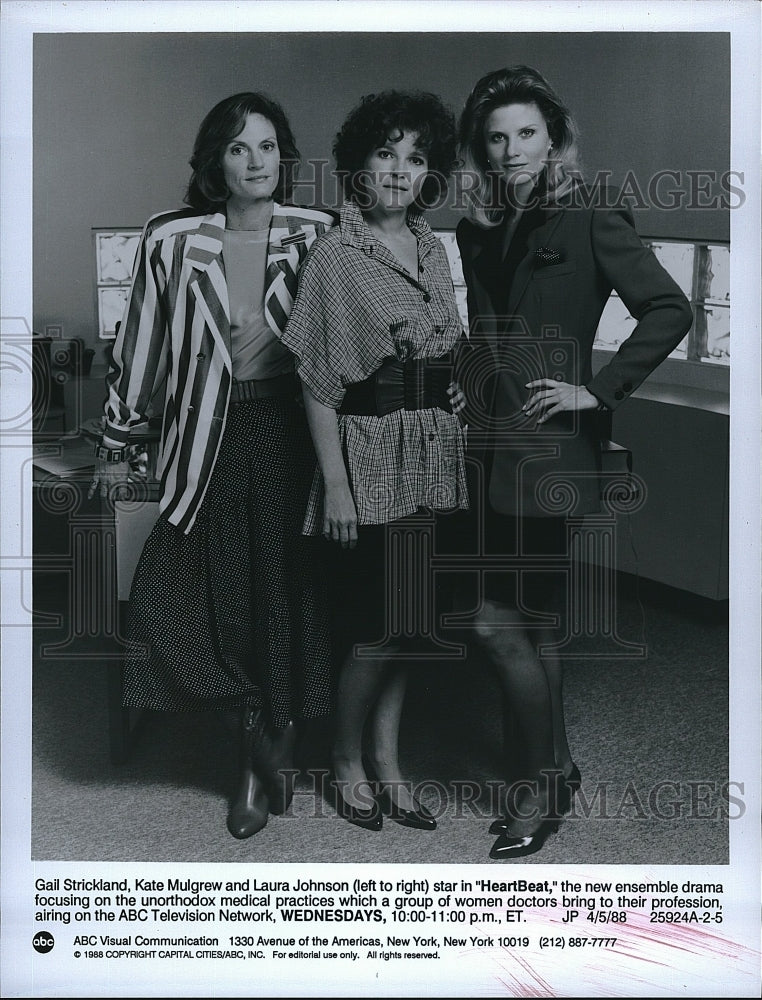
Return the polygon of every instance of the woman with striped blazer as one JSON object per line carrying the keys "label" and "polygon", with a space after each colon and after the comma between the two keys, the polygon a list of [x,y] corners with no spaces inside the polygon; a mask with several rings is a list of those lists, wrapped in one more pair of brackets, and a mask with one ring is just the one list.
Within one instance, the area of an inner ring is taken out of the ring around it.
{"label": "woman with striped blazer", "polygon": [[108,377],[104,432],[91,491],[104,496],[130,474],[124,453],[132,430],[144,424],[161,389],[163,416],[159,462],[160,516],[142,552],[131,590],[124,704],[158,710],[236,709],[240,719],[238,788],[228,815],[228,829],[235,838],[249,837],[265,825],[269,812],[284,812],[292,793],[295,720],[326,716],[330,709],[330,653],[321,570],[314,542],[300,533],[316,458],[297,391],[293,357],[279,340],[295,295],[298,270],[311,244],[333,224],[330,214],[277,204],[291,197],[299,155],[283,109],[262,94],[241,93],[220,101],[200,125],[191,162],[193,172],[185,200],[191,209],[151,217],[142,234],[129,298],[115,343]]}

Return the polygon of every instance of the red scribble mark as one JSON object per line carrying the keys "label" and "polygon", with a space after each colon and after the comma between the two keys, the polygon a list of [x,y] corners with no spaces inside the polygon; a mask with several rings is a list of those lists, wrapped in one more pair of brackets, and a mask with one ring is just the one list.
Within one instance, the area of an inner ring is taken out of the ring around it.
{"label": "red scribble mark", "polygon": [[650,923],[650,915],[638,910],[626,910],[627,922],[606,925],[608,933],[599,935],[617,937],[616,950],[658,964],[664,964],[652,957],[638,954],[641,948],[653,949],[654,945],[658,945],[692,954],[705,955],[709,953],[737,959],[756,957],[759,953],[736,943],[701,924],[663,923]]}
{"label": "red scribble mark", "polygon": [[511,954],[513,959],[526,973],[531,981],[519,980],[511,971],[506,970],[511,980],[510,984],[499,976],[497,978],[506,988],[511,996],[522,997],[553,997],[557,995],[550,983],[538,972],[532,966],[528,960],[516,954]]}

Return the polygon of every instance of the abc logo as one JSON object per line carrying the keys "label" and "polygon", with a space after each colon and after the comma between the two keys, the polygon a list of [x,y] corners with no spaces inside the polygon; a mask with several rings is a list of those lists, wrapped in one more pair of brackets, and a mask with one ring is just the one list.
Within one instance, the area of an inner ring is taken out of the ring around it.
{"label": "abc logo", "polygon": [[38,953],[45,954],[49,953],[54,948],[54,937],[48,932],[43,931],[37,933],[34,937],[32,943],[34,948]]}

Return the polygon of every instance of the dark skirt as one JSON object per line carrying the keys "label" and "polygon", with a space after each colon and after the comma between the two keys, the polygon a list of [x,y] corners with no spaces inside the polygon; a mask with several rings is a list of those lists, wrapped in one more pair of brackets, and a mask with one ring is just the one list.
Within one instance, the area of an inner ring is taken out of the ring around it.
{"label": "dark skirt", "polygon": [[449,519],[446,533],[442,538],[442,550],[454,568],[453,580],[457,609],[461,612],[476,611],[484,599],[518,609],[529,623],[561,626],[566,619],[570,574],[566,519],[562,517],[520,517],[498,513],[488,503],[480,512],[476,506]]}
{"label": "dark skirt", "polygon": [[331,661],[323,541],[302,536],[301,527],[316,460],[303,412],[290,398],[266,398],[232,405],[208,490],[192,529],[186,536],[161,516],[146,543],[134,577],[130,600],[124,705],[162,710],[189,711],[249,706],[265,708],[274,726],[284,726],[291,718],[314,718],[330,714],[332,700]]}
{"label": "dark skirt", "polygon": [[387,525],[360,525],[358,529],[358,541],[355,549],[342,549],[337,541],[325,541],[330,569],[330,594],[332,638],[337,664],[341,664],[357,643],[376,643],[382,640],[386,631],[386,589],[385,580]]}
{"label": "dark skirt", "polygon": [[361,659],[382,656],[383,650],[415,658],[432,651],[431,633],[436,630],[437,617],[443,606],[441,575],[433,572],[432,557],[437,555],[437,540],[443,514],[426,510],[396,520],[388,524],[358,526],[358,545],[353,549],[344,549],[336,542],[325,542],[329,550],[333,641],[337,661],[340,665],[351,651]]}
{"label": "dark skirt", "polygon": [[516,557],[518,566],[484,574],[484,595],[490,600],[518,608],[530,619],[536,614],[562,614],[565,610],[565,582],[568,572],[566,519],[561,517],[521,517],[500,514],[487,505],[484,524],[485,556]]}

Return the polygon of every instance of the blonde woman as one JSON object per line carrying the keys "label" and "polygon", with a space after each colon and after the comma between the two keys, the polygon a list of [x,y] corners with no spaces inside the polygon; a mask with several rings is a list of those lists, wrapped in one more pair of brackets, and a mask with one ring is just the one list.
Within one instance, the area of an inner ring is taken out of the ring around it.
{"label": "blonde woman", "polygon": [[[490,827],[498,836],[489,857],[505,861],[537,852],[555,829],[581,779],[567,742],[563,708],[561,667],[557,657],[538,655],[538,645],[553,642],[546,628],[537,627],[538,614],[564,615],[567,595],[558,586],[568,559],[565,517],[599,510],[600,411],[615,411],[682,340],[693,321],[689,302],[636,233],[630,211],[617,204],[616,192],[589,190],[581,180],[576,125],[568,109],[544,77],[532,67],[518,66],[493,71],[476,82],[459,121],[461,153],[472,182],[469,213],[456,230],[467,288],[472,348],[457,375],[467,398],[470,452],[482,469],[480,496],[471,498],[483,510],[486,552],[525,557],[522,573],[488,574],[476,635],[495,670],[517,723],[520,762],[504,816]],[[591,350],[601,312],[614,289],[638,323],[630,336],[594,376]]]}

